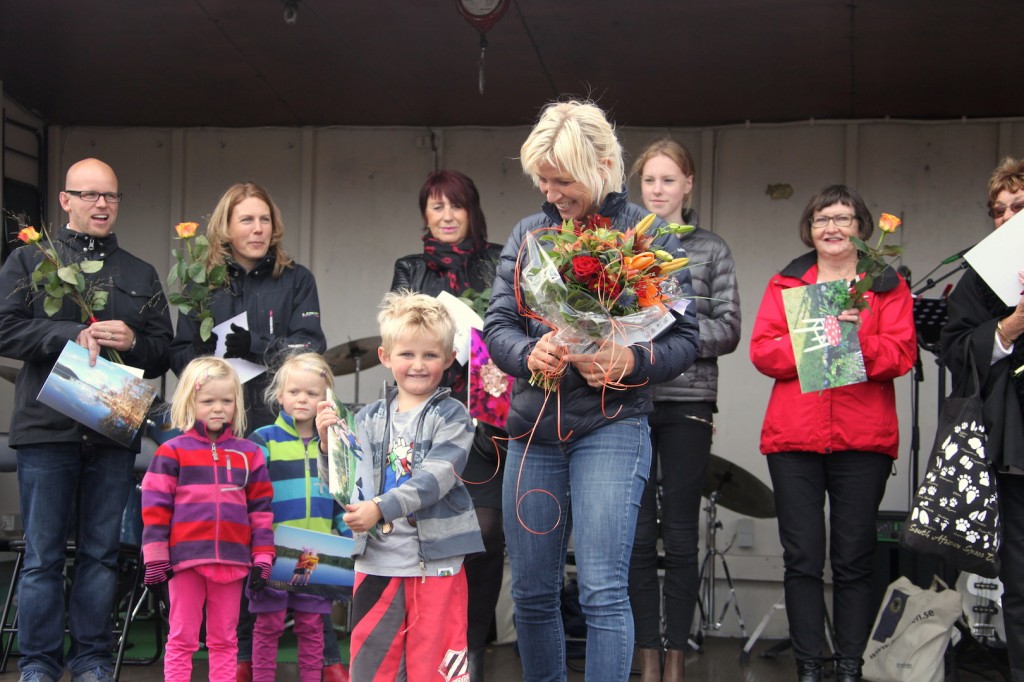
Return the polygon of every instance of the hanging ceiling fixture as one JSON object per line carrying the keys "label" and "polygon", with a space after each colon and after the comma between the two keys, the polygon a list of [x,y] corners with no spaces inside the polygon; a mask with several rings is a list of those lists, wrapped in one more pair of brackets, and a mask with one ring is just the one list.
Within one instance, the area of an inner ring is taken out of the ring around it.
{"label": "hanging ceiling fixture", "polygon": [[297,23],[298,11],[298,0],[283,0],[285,8],[284,11],[284,22],[288,25],[294,25]]}
{"label": "hanging ceiling fixture", "polygon": [[463,18],[479,31],[481,49],[479,63],[478,85],[480,95],[484,93],[485,77],[485,54],[487,46],[486,33],[503,16],[508,6],[508,0],[455,0],[458,9]]}

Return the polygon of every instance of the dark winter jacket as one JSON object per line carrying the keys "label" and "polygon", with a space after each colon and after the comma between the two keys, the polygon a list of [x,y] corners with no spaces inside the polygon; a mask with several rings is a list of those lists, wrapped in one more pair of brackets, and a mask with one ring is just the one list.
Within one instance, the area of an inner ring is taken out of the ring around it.
{"label": "dark winter jacket", "polygon": [[963,276],[948,299],[948,322],[942,330],[940,340],[942,361],[951,371],[955,382],[962,381],[966,346],[971,345],[981,387],[984,421],[987,434],[985,453],[1000,469],[1010,467],[1024,470],[1024,416],[1021,405],[1021,393],[1012,377],[1013,372],[1024,363],[1024,339],[1018,339],[1010,355],[992,363],[997,322],[1013,313],[1014,307],[1005,305],[973,269],[969,269]]}
{"label": "dark winter jacket", "polygon": [[[82,323],[80,310],[66,295],[60,310],[50,317],[45,311],[42,291],[34,292],[30,286],[32,272],[43,257],[36,245],[25,245],[13,252],[0,272],[0,353],[7,357],[25,362],[16,380],[14,411],[11,418],[10,444],[15,447],[29,444],[94,442],[106,446],[121,446],[76,421],[37,401],[39,392],[67,341],[74,341],[87,324]],[[94,315],[100,320],[123,320],[136,335],[136,346],[131,350],[120,354],[127,365],[143,368],[146,378],[158,378],[167,370],[172,328],[167,304],[157,272],[152,266],[119,247],[115,234],[102,238],[93,238],[65,227],[56,232],[52,239],[64,263],[82,260],[101,260],[104,266],[98,272],[84,275],[87,282],[109,292],[106,306]],[[137,435],[130,449],[138,453],[140,439]]]}
{"label": "dark winter jacket", "polygon": [[717,399],[718,369],[717,357],[734,351],[739,344],[741,325],[740,303],[734,264],[729,247],[721,237],[698,226],[697,212],[690,208],[683,216],[684,223],[697,226],[694,231],[679,238],[690,260],[689,270],[695,297],[690,305],[696,309],[700,332],[700,345],[699,356],[692,366],[676,379],[654,386],[654,401],[701,402],[715,403]]}
{"label": "dark winter jacket", "polygon": [[[406,289],[432,296],[436,296],[443,291],[447,291],[446,281],[442,274],[429,268],[422,254],[411,254],[395,261],[393,279],[390,290],[395,291]],[[501,245],[489,243],[483,257],[472,259],[468,266],[468,274],[472,288],[479,292],[489,287],[495,278],[497,265],[502,249]]]}
{"label": "dark winter jacket", "polygon": [[[576,437],[581,437],[614,420],[649,414],[652,410],[653,386],[675,377],[692,365],[697,356],[698,326],[692,306],[681,316],[673,312],[676,322],[649,345],[630,347],[635,361],[634,371],[622,379],[622,383],[637,387],[626,390],[601,390],[590,387],[573,366],[562,377],[557,395],[559,404],[552,398],[543,413],[533,439],[553,443],[571,432]],[[485,322],[485,339],[493,360],[498,367],[516,378],[507,428],[512,437],[519,437],[533,427],[544,401],[544,391],[528,384],[531,373],[527,365],[528,356],[541,336],[551,330],[547,326],[524,315],[519,306],[516,293],[516,262],[526,234],[548,227],[561,225],[562,220],[554,204],[544,203],[543,212],[523,219],[515,228],[503,251]],[[598,213],[612,219],[613,229],[624,230],[637,224],[647,213],[644,209],[628,202],[625,192],[608,194]],[[684,251],[675,235],[664,235],[656,241],[657,247],[677,256],[684,256]],[[690,293],[690,274],[684,268],[676,275],[686,293]],[[657,220],[654,228],[665,224]]]}
{"label": "dark winter jacket", "polygon": [[[298,264],[285,268],[279,278],[272,277],[275,261],[274,256],[268,256],[247,273],[238,263],[228,261],[229,287],[214,293],[210,307],[217,325],[243,312],[247,314],[248,328],[252,336],[251,353],[244,359],[268,366],[268,371],[247,382],[244,387],[248,431],[274,423],[277,414],[265,404],[263,395],[276,369],[289,350],[305,350],[322,353],[326,350],[326,340],[321,327],[320,310],[316,282],[308,269]],[[198,325],[194,317],[179,315],[176,333],[171,348],[171,368],[178,376],[196,355],[192,340],[198,338]]]}

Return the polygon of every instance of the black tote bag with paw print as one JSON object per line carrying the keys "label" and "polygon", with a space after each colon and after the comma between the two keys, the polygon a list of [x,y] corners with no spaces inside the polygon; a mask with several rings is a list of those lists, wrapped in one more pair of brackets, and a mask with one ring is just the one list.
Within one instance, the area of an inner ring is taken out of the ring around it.
{"label": "black tote bag with paw print", "polygon": [[1001,539],[997,482],[985,454],[986,437],[977,372],[973,355],[968,344],[965,369],[951,394],[944,402],[929,465],[914,498],[910,515],[901,530],[901,545],[913,551],[936,555],[951,567],[990,578],[997,578],[999,570],[998,551]]}

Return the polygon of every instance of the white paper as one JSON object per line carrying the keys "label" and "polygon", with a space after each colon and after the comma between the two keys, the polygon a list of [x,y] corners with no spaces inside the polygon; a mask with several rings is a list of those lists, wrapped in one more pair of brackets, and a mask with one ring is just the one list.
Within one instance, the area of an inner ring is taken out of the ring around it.
{"label": "white paper", "polygon": [[223,358],[226,351],[226,336],[230,333],[232,324],[248,330],[247,313],[240,314],[215,326],[212,331],[217,335],[216,349],[214,355],[223,359],[234,368],[243,384],[266,371],[265,366],[239,358]]}
{"label": "white paper", "polygon": [[144,379],[144,368],[135,367],[130,365],[122,364],[121,367],[126,371],[132,375],[139,379]]}
{"label": "white paper", "polygon": [[471,345],[471,329],[475,328],[479,330],[483,329],[484,321],[473,309],[468,302],[443,290],[436,298],[446,307],[453,318],[456,325],[456,332],[454,345],[458,362],[464,366],[468,363]]}
{"label": "white paper", "polygon": [[1024,270],[1024,212],[1019,212],[963,255],[966,260],[1007,306],[1016,306],[1020,300],[1022,287],[1017,272]]}

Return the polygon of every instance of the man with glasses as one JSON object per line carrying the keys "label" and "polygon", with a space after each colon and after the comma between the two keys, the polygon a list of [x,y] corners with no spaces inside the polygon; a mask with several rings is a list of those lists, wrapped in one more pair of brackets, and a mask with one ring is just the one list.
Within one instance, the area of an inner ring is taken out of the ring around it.
{"label": "man with glasses", "polygon": [[[33,272],[44,257],[36,243],[15,250],[0,273],[0,354],[24,362],[17,378],[9,442],[16,449],[20,502],[26,541],[25,557],[19,581],[18,646],[22,682],[55,682],[68,666],[74,682],[105,682],[112,678],[112,609],[116,600],[118,555],[121,519],[132,477],[135,454],[139,451],[140,436],[127,448],[35,400],[61,352],[69,340],[89,350],[91,364],[103,351],[117,350],[126,364],[143,369],[147,378],[160,377],[168,367],[172,327],[158,272],[150,265],[120,248],[113,230],[122,197],[113,168],[96,159],[86,159],[71,165],[58,201],[69,217],[66,226],[49,234],[63,264],[85,260],[103,262],[100,271],[84,274],[86,289],[107,292],[106,304],[87,323],[71,295],[62,297],[60,308],[50,315],[43,306],[48,297],[31,286]],[[68,626],[72,644],[65,660],[64,571],[66,540],[76,541],[74,573],[68,601]]]}

